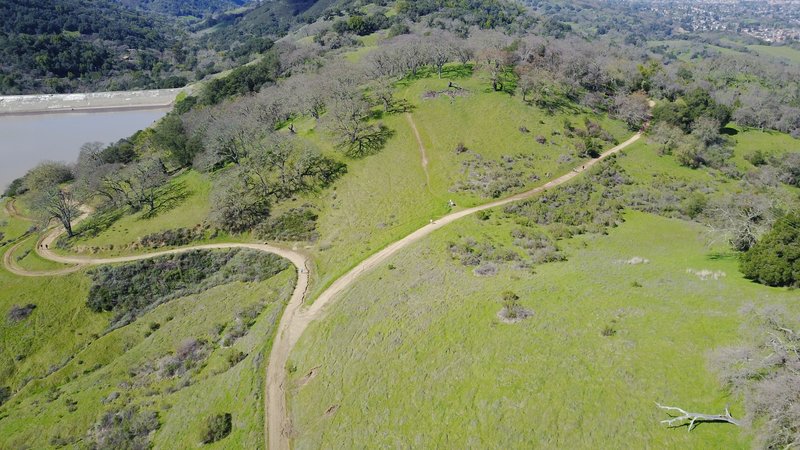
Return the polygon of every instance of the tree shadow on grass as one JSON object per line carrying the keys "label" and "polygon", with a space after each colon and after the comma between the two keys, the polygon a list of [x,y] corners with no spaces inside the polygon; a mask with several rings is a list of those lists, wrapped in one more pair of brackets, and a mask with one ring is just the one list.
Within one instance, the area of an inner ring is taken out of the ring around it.
{"label": "tree shadow on grass", "polygon": [[379,110],[372,110],[368,117],[371,120],[382,120],[385,116],[409,112],[412,112],[417,108],[405,99],[399,99],[393,101],[388,110],[384,111],[383,109]]}
{"label": "tree shadow on grass", "polygon": [[737,260],[739,255],[735,252],[729,251],[721,251],[717,252],[712,252],[707,255],[707,259],[712,261],[731,260]]}
{"label": "tree shadow on grass", "polygon": [[[438,79],[438,72],[436,68],[431,66],[425,66],[418,69],[416,74],[408,74],[394,84],[399,88],[407,88],[416,81],[423,79],[432,78]],[[459,64],[455,65],[447,65],[443,67],[441,81],[470,78],[474,71],[472,65],[468,64]]]}
{"label": "tree shadow on grass", "polygon": [[396,132],[383,125],[375,127],[368,133],[363,134],[354,142],[349,142],[342,146],[343,153],[350,158],[358,159],[378,153],[383,149],[386,143]]}
{"label": "tree shadow on grass", "polygon": [[110,208],[96,212],[81,223],[77,230],[75,230],[75,236],[79,238],[91,238],[97,236],[108,229],[117,221],[125,215],[125,207],[117,207],[115,208]]}
{"label": "tree shadow on grass", "polygon": [[405,99],[400,99],[395,101],[387,113],[394,114],[412,112],[417,108]]}
{"label": "tree shadow on grass", "polygon": [[474,70],[473,66],[469,64],[458,64],[456,65],[448,65],[443,68],[442,73],[442,79],[463,79],[472,77]]}
{"label": "tree shadow on grass", "polygon": [[178,206],[192,194],[186,186],[185,182],[181,181],[168,184],[159,188],[156,198],[155,204],[155,208],[148,211],[141,216],[142,220],[150,219],[162,213],[170,210]]}

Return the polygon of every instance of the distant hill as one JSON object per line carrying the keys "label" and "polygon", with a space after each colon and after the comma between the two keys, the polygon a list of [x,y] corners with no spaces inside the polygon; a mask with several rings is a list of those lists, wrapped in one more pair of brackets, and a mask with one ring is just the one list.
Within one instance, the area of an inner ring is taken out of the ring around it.
{"label": "distant hill", "polygon": [[[296,21],[298,16],[314,17],[326,10],[335,0],[283,0],[267,2],[252,9],[229,14],[224,12],[247,4],[245,0],[90,0],[9,0],[0,3],[0,14],[4,19],[0,25],[0,95],[35,93],[49,93],[179,87],[209,74],[237,66],[264,47],[263,40],[281,37]],[[214,27],[214,32],[197,39],[190,33]],[[203,49],[213,48],[217,54],[203,54]],[[229,52],[238,46],[239,52]]]}
{"label": "distant hill", "polygon": [[211,13],[215,13],[242,6],[249,2],[246,0],[115,0],[119,3],[127,7],[156,12],[178,17],[202,17]]}
{"label": "distant hill", "polygon": [[5,18],[0,24],[0,93],[9,94],[37,91],[69,91],[77,89],[91,80],[106,79],[118,73],[138,73],[145,85],[141,72],[148,72],[165,57],[164,51],[177,41],[178,29],[166,18],[126,8],[116,3],[102,0],[64,0],[57,2],[46,0],[12,0],[0,3],[0,15]]}

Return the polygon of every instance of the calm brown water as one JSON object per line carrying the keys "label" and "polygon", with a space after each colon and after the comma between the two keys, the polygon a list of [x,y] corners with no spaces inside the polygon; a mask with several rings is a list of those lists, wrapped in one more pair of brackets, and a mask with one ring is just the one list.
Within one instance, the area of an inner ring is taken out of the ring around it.
{"label": "calm brown water", "polygon": [[44,160],[62,161],[70,163],[76,160],[81,144],[92,141],[110,143],[129,136],[139,130],[147,127],[165,115],[168,110],[156,110],[82,113],[59,113],[40,115],[18,116],[0,116],[0,194],[12,180],[21,176],[29,169]]}

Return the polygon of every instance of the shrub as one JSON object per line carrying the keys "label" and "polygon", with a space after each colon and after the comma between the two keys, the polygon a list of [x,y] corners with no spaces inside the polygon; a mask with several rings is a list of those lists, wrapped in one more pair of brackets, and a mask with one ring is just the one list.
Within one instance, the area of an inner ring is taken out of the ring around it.
{"label": "shrub", "polygon": [[30,303],[24,306],[16,305],[12,306],[7,315],[8,321],[12,323],[16,323],[21,321],[27,319],[36,307],[35,304]]}
{"label": "shrub", "polygon": [[700,215],[705,209],[708,203],[707,197],[703,193],[695,192],[681,203],[681,212],[689,218],[694,219]]}
{"label": "shrub", "polygon": [[158,363],[159,373],[162,378],[169,378],[182,375],[194,368],[209,354],[207,341],[191,338],[183,341],[172,356],[168,356],[161,359]]}
{"label": "shrub", "polygon": [[755,166],[759,166],[767,164],[767,155],[763,151],[759,149],[747,155],[745,155],[745,159]]}
{"label": "shrub", "polygon": [[219,414],[209,417],[206,422],[205,429],[202,434],[202,442],[205,444],[216,442],[221,440],[228,436],[232,429],[232,415],[229,413],[222,413],[224,414]]}
{"label": "shrub", "polygon": [[479,154],[473,154],[461,162],[461,172],[467,176],[459,182],[450,190],[455,191],[466,191],[478,194],[484,197],[497,198],[507,192],[524,186],[526,182],[538,180],[538,176],[528,172],[535,164],[533,156],[528,154],[504,155],[498,160],[491,160],[485,159]]}
{"label": "shrub", "polygon": [[316,232],[316,223],[318,216],[315,212],[308,207],[304,206],[305,207],[295,208],[288,211],[279,217],[270,219],[256,227],[255,231],[257,236],[262,239],[270,240],[289,241],[315,241],[318,236]]}
{"label": "shrub", "polygon": [[526,250],[531,259],[531,263],[538,264],[565,260],[566,258],[559,250],[553,240],[546,235],[538,232],[518,229],[512,232],[512,237],[515,238],[514,244]]}
{"label": "shrub", "polygon": [[227,358],[230,367],[232,367],[236,365],[247,357],[247,356],[248,355],[243,352],[239,351],[235,351],[231,353],[230,353]]}
{"label": "shrub", "polygon": [[223,345],[228,346],[232,345],[240,338],[246,335],[249,330],[255,323],[259,315],[265,306],[265,303],[258,303],[247,308],[237,313],[233,324],[223,338]]}
{"label": "shrub", "polygon": [[501,302],[504,308],[507,312],[507,316],[510,318],[516,318],[518,314],[520,307],[519,300],[519,296],[512,291],[507,290],[502,292],[501,297]]}
{"label": "shrub", "polygon": [[12,181],[8,186],[2,195],[6,197],[12,197],[24,193],[27,189],[24,184],[24,178],[17,178]]}
{"label": "shrub", "polygon": [[466,152],[469,150],[468,149],[463,142],[459,142],[456,147],[455,149],[455,153],[457,154],[461,154]]}
{"label": "shrub", "polygon": [[98,450],[136,449],[146,449],[150,447],[150,439],[151,433],[160,427],[158,413],[151,411],[140,411],[135,405],[124,409],[106,412],[90,431],[91,448]]}
{"label": "shrub", "polygon": [[181,246],[189,244],[195,241],[204,239],[205,235],[205,230],[199,226],[191,229],[187,228],[182,228],[167,230],[160,232],[146,235],[140,238],[139,242],[142,246],[150,248],[156,248],[166,246]]}
{"label": "shrub", "polygon": [[605,337],[610,337],[616,335],[617,331],[610,325],[606,325],[601,332],[601,335]]}
{"label": "shrub", "polygon": [[519,302],[519,296],[511,290],[506,290],[501,293],[501,298],[500,300],[503,307],[499,314],[500,318],[504,320],[505,322],[510,323],[521,321],[533,315],[533,312],[522,307]]}
{"label": "shrub", "polygon": [[748,278],[770,286],[788,286],[800,284],[800,213],[795,212],[777,220],[772,229],[768,232],[745,253],[741,256],[740,265],[742,273]]}
{"label": "shrub", "polygon": [[10,387],[6,386],[2,386],[1,388],[0,386],[0,407],[10,399],[12,394],[11,391]]}
{"label": "shrub", "polygon": [[603,232],[607,226],[613,226],[622,221],[622,201],[623,193],[621,186],[629,183],[628,177],[614,160],[590,171],[589,177],[580,179],[576,182],[553,189],[539,197],[510,205],[505,208],[505,212],[513,217],[519,225],[545,225],[551,228],[552,234],[563,237],[590,232]]}
{"label": "shrub", "polygon": [[212,287],[235,281],[248,282],[267,279],[288,268],[288,262],[275,255],[244,249],[236,249],[222,252],[208,251],[192,251],[115,266],[103,266],[91,272],[92,282],[86,304],[93,312],[112,311],[116,313],[113,323],[118,324],[128,323],[152,307],[172,299],[203,291]]}
{"label": "shrub", "polygon": [[499,273],[499,269],[497,265],[493,263],[485,263],[475,268],[472,272],[477,276],[494,276]]}

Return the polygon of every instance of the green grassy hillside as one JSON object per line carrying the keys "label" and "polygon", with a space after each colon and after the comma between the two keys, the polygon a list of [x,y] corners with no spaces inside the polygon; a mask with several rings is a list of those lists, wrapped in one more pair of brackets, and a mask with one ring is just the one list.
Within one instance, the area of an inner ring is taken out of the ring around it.
{"label": "green grassy hillside", "polygon": [[[295,352],[289,366],[294,388],[289,393],[298,449],[335,446],[550,447],[593,448],[601,441],[607,446],[660,447],[747,448],[749,437],[731,425],[703,425],[690,434],[665,428],[658,423],[665,415],[654,406],[656,401],[693,410],[718,412],[729,402],[737,416],[743,413],[738,399],[728,397],[707,366],[708,351],[735,341],[747,308],[780,305],[796,309],[797,293],[755,285],[738,275],[736,259],[720,255],[720,248],[705,248],[702,227],[633,212],[626,216],[626,223],[606,236],[591,236],[566,243],[569,261],[536,267],[535,272],[505,269],[496,277],[477,277],[448,256],[447,243],[461,237],[508,236],[508,221],[481,222],[470,217],[399,254],[347,292],[324,320],[312,325]],[[510,288],[534,315],[520,324],[504,324],[498,318],[500,293]],[[702,280],[689,269],[725,273],[718,279]],[[635,257],[647,258],[649,264],[624,264]],[[304,377],[313,370],[315,377],[309,381]],[[614,335],[603,336],[608,327]]]}
{"label": "green grassy hillside", "polygon": [[[3,448],[52,448],[66,446],[88,446],[98,434],[96,425],[109,413],[121,413],[134,406],[141,413],[156,413],[160,424],[152,439],[158,448],[190,448],[199,446],[207,417],[224,412],[232,414],[233,432],[217,448],[263,448],[263,391],[265,367],[277,322],[295,286],[294,270],[290,269],[260,283],[235,283],[216,287],[202,293],[170,301],[145,314],[131,325],[109,331],[111,313],[93,313],[85,304],[91,282],[85,271],[61,277],[17,277],[0,268],[0,339],[4,343],[0,351],[0,387],[8,387],[14,396],[0,407],[0,429]],[[7,236],[0,250],[3,255],[30,226],[30,222],[9,215],[4,207],[0,212],[0,232]],[[23,256],[16,264],[28,270],[47,270],[63,267],[31,253],[36,235],[24,239],[14,255]],[[197,358],[184,373],[165,375],[168,365],[188,343],[202,342]],[[33,310],[21,318],[12,318],[11,311],[32,304]]]}

